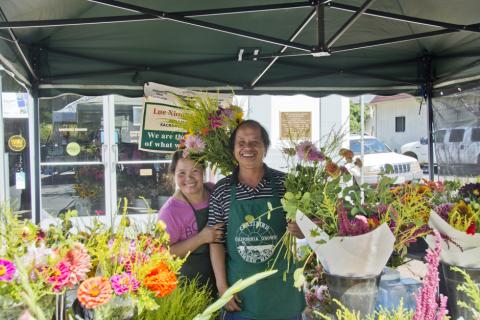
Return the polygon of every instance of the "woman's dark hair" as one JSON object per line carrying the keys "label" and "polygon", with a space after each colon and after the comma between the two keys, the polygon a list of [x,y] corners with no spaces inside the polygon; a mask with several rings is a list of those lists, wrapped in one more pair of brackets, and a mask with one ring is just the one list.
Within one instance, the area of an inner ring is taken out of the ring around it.
{"label": "woman's dark hair", "polygon": [[[173,153],[171,161],[169,165],[168,172],[172,177],[174,176],[177,164],[180,159],[185,159],[183,156],[183,150],[178,150]],[[196,161],[197,166],[198,165],[200,165],[204,168],[205,167],[203,162],[201,161]],[[189,158],[185,158],[187,159],[195,161],[195,160]]]}
{"label": "woman's dark hair", "polygon": [[235,143],[235,142],[237,131],[243,127],[247,127],[256,128],[260,129],[261,135],[262,140],[265,147],[265,150],[269,150],[268,149],[270,145],[270,139],[268,133],[264,127],[258,122],[254,120],[246,120],[242,122],[237,126],[237,127],[232,133],[230,136],[229,140],[229,144],[228,146],[231,153],[233,154]]}

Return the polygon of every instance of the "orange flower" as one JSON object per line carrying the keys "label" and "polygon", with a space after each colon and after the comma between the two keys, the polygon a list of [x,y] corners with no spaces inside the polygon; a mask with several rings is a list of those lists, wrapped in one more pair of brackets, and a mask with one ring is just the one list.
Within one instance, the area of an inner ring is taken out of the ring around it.
{"label": "orange flower", "polygon": [[78,289],[77,293],[77,297],[80,302],[84,307],[88,309],[92,309],[96,307],[107,303],[111,300],[112,296],[112,289],[110,283],[108,279],[104,277],[99,276],[97,277],[90,278],[81,283]]}
{"label": "orange flower", "polygon": [[142,283],[146,288],[155,293],[155,297],[163,297],[169,294],[176,288],[177,284],[177,279],[175,273],[171,271],[167,264],[162,262],[157,265],[153,268],[149,272],[143,280]]}

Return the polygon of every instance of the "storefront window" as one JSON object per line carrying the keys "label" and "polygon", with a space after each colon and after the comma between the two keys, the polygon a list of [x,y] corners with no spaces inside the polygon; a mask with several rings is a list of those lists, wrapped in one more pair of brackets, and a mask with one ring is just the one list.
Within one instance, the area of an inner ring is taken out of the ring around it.
{"label": "storefront window", "polygon": [[2,92],[1,99],[3,112],[4,138],[4,154],[2,158],[5,175],[4,191],[5,198],[9,200],[9,206],[14,211],[22,218],[27,219],[31,219],[31,186],[29,176],[31,161],[29,154],[31,145],[29,138],[28,113],[28,107],[31,100],[26,89],[20,85],[6,73],[1,71],[2,83]]}

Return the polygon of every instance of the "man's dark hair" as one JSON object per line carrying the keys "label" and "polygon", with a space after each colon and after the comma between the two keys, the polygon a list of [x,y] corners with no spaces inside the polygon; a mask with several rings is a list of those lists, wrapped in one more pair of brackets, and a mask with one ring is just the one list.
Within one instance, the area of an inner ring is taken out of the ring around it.
{"label": "man's dark hair", "polygon": [[270,145],[270,139],[268,133],[264,127],[258,122],[254,120],[246,120],[242,122],[237,126],[237,127],[232,133],[230,136],[229,141],[229,148],[231,153],[233,154],[235,143],[235,142],[237,131],[243,127],[247,127],[256,128],[260,129],[261,135],[262,140],[265,147],[265,150],[269,150],[268,149]]}

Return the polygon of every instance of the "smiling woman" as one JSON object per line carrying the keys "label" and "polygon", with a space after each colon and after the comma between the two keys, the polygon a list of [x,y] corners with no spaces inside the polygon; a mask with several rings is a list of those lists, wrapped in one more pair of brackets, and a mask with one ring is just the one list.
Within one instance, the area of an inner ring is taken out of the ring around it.
{"label": "smiling woman", "polygon": [[169,170],[170,174],[173,175],[177,189],[162,207],[159,213],[159,219],[166,223],[166,229],[170,237],[170,252],[180,257],[188,256],[187,260],[180,271],[183,276],[190,280],[198,276],[200,285],[209,284],[213,293],[215,282],[209,254],[209,243],[219,240],[224,233],[216,228],[221,225],[210,227],[206,226],[208,217],[208,209],[209,191],[213,186],[204,183],[204,165],[185,157],[183,151],[177,151],[173,155]]}

